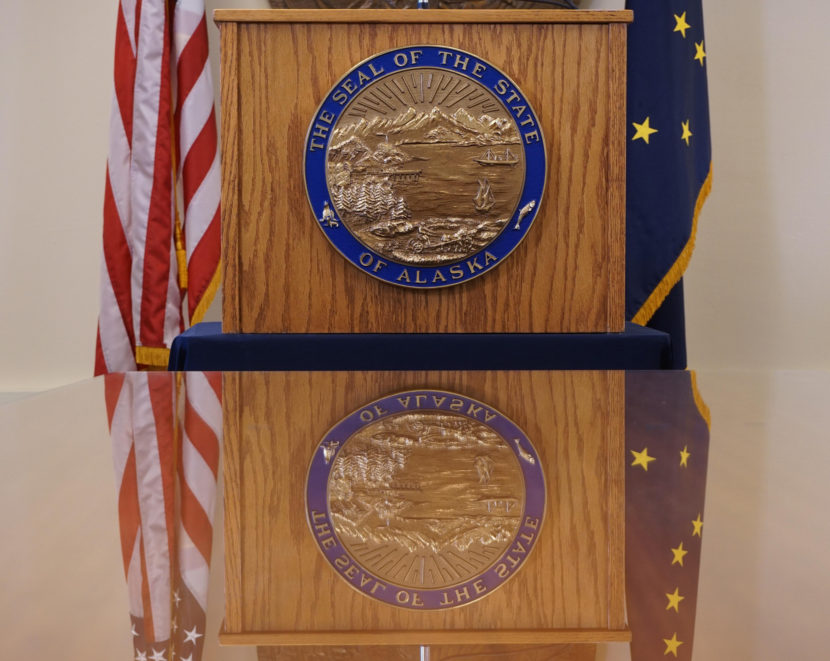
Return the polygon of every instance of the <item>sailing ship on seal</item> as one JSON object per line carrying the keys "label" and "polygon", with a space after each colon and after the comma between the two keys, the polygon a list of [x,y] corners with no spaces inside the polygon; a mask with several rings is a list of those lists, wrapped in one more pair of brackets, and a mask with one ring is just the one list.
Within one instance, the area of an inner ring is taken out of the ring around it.
{"label": "sailing ship on seal", "polygon": [[519,158],[511,152],[509,148],[506,148],[504,152],[502,153],[488,149],[482,157],[474,159],[479,164],[487,166],[514,166],[519,162]]}

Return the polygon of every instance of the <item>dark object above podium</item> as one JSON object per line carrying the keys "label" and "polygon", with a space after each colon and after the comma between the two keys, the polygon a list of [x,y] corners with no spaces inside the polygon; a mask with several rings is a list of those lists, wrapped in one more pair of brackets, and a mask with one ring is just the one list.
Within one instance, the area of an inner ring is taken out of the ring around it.
{"label": "dark object above podium", "polygon": [[623,333],[550,334],[223,334],[220,322],[204,322],[195,325],[175,339],[171,349],[169,367],[171,371],[214,371],[365,370],[536,370],[655,370],[671,368],[671,339],[667,333],[627,323]]}

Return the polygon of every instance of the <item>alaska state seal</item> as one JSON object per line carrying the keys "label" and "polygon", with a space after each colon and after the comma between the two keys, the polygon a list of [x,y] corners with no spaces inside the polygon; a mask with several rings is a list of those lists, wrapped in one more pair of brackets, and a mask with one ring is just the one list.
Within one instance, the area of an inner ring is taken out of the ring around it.
{"label": "alaska state seal", "polygon": [[421,45],[383,52],[359,64],[333,86],[312,120],[305,145],[305,183],[314,219],[334,247],[351,263],[368,274],[395,285],[427,289],[459,284],[492,270],[512,252],[528,233],[540,205],[546,177],[545,145],[539,121],[524,93],[511,79],[492,64],[472,54],[445,46]]}
{"label": "alaska state seal", "polygon": [[394,606],[425,610],[437,610],[462,606],[487,596],[521,569],[539,537],[545,510],[545,482],[539,457],[526,435],[510,420],[490,406],[459,394],[428,389],[397,393],[369,403],[337,423],[314,449],[306,482],[306,512],[310,533],[329,564],[350,586],[365,595]]}

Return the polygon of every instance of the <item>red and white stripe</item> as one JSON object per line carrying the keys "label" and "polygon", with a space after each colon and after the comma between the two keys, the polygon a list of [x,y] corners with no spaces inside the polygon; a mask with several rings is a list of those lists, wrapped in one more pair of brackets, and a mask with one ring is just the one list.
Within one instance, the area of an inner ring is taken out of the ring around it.
{"label": "red and white stripe", "polygon": [[170,375],[158,373],[137,373],[118,378],[108,377],[107,390],[118,390],[117,395],[107,395],[114,401],[110,423],[114,469],[117,481],[119,521],[123,559],[128,588],[131,616],[142,619],[144,634],[149,641],[170,639],[171,629],[171,582],[172,560],[175,547],[174,528],[175,494],[175,440],[174,419],[175,393]]}
{"label": "red and white stripe", "polygon": [[[222,434],[221,381],[218,375],[190,373],[184,377],[184,388],[177,387],[176,375],[153,372],[107,375],[105,385],[118,496],[119,522],[124,568],[128,586],[130,613],[134,624],[136,650],[185,647],[189,645],[182,637],[184,629],[198,629],[203,635],[206,616],[214,509]],[[201,644],[188,650],[198,660]]]}
{"label": "red and white stripe", "polygon": [[210,562],[213,531],[213,518],[222,434],[221,395],[221,375],[191,372],[186,374],[186,393],[183,430],[179,465],[181,517],[179,523],[178,566],[182,581],[204,612],[207,607],[208,570]]}
{"label": "red and white stripe", "polygon": [[[215,290],[219,256],[219,162],[212,86],[207,55],[207,33],[203,0],[181,0],[174,5],[168,0],[121,0],[116,25],[114,82],[105,191],[101,294],[95,374],[135,369],[137,362],[163,363],[159,357],[185,325],[181,307],[184,292],[179,285],[174,240],[177,174],[181,177],[184,208],[184,230],[189,274],[188,321],[198,321]],[[174,153],[179,158],[180,174],[173,166]],[[173,146],[174,131],[178,138],[178,151]]]}
{"label": "red and white stripe", "polygon": [[211,293],[211,284],[215,277],[219,262],[220,210],[220,166],[212,81],[208,53],[207,26],[203,0],[178,0],[174,13],[174,45],[178,96],[176,111],[176,127],[178,139],[179,172],[182,185],[184,216],[184,233],[187,256],[188,288],[188,315],[191,322],[198,321],[204,313],[204,296]]}

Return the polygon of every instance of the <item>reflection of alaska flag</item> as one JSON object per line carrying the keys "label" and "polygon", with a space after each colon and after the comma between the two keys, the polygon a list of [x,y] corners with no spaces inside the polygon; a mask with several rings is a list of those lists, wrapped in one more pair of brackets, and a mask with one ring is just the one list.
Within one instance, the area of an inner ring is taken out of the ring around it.
{"label": "reflection of alaska flag", "polygon": [[693,660],[693,646],[704,523],[704,507],[709,445],[709,411],[698,394],[694,372],[685,371],[655,372],[633,371],[626,374],[626,595],[628,620],[632,635],[630,650],[632,661]]}
{"label": "reflection of alaska flag", "polygon": [[681,277],[690,259],[694,243],[697,216],[711,185],[711,153],[706,70],[707,65],[700,0],[627,0],[626,6],[634,11],[634,22],[628,31],[627,190],[626,318],[642,324],[648,321]]}

